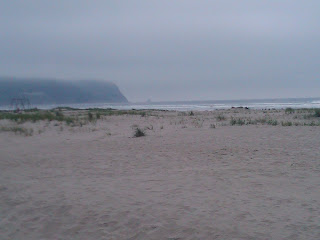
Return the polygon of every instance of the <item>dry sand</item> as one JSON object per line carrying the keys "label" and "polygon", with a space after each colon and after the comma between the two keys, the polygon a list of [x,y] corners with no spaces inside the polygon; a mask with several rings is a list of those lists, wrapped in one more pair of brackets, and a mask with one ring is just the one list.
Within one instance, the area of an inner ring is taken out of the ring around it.
{"label": "dry sand", "polygon": [[[279,121],[288,118],[301,123],[304,119],[287,115],[282,111],[260,111],[228,110],[197,113],[191,116],[175,112],[154,112],[154,116],[145,117],[129,115],[104,117],[96,123],[77,128],[55,123],[26,123],[22,126],[35,129],[33,136],[26,137],[9,132],[0,132],[0,240],[72,239],[205,239],[313,239],[320,240],[320,126],[275,126],[267,125],[229,126],[230,115],[258,117],[268,114]],[[146,137],[132,138],[134,125],[146,128]],[[226,121],[219,121],[215,118],[220,114],[226,116]],[[14,123],[2,120],[0,126],[6,126]]]}

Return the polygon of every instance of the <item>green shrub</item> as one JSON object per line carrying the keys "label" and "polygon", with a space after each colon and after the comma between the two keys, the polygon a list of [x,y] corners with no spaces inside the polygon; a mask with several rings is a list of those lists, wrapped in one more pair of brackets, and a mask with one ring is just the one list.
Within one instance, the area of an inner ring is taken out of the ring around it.
{"label": "green shrub", "polygon": [[304,126],[320,126],[320,121],[318,122],[313,121],[310,123],[304,123]]}
{"label": "green shrub", "polygon": [[62,112],[61,111],[57,111],[55,112],[56,116],[56,117],[60,117],[63,118],[64,116]]}
{"label": "green shrub", "polygon": [[134,137],[140,137],[145,136],[145,132],[139,128],[136,128],[134,135]]}
{"label": "green shrub", "polygon": [[235,120],[232,116],[230,120],[230,125],[236,125],[237,122],[236,119]]}
{"label": "green shrub", "polygon": [[36,112],[41,111],[37,108],[32,108],[28,109],[25,109],[24,112]]}
{"label": "green shrub", "polygon": [[309,119],[315,116],[312,114],[304,114],[303,117],[305,119]]}
{"label": "green shrub", "polygon": [[65,121],[67,125],[69,125],[73,123],[74,123],[74,119],[69,117],[68,117],[64,119],[66,120]]}
{"label": "green shrub", "polygon": [[244,125],[245,123],[245,121],[239,118],[237,121],[237,124],[240,125]]}
{"label": "green shrub", "polygon": [[240,118],[236,119],[232,117],[230,121],[230,125],[245,125],[246,124],[245,120],[244,120]]}
{"label": "green shrub", "polygon": [[283,126],[292,126],[293,125],[292,122],[289,121],[285,122],[282,121],[281,124]]}
{"label": "green shrub", "polygon": [[217,121],[222,121],[226,120],[226,117],[223,115],[219,115],[216,117]]}
{"label": "green shrub", "polygon": [[273,120],[271,119],[267,121],[268,126],[269,125],[276,126],[278,125],[278,121],[277,120]]}
{"label": "green shrub", "polygon": [[285,111],[286,114],[291,114],[295,112],[296,111],[292,108],[286,108]]}
{"label": "green shrub", "polygon": [[93,114],[90,112],[88,112],[88,118],[90,122],[93,121]]}
{"label": "green shrub", "polygon": [[260,119],[256,119],[257,123],[266,124],[267,123],[267,119],[265,118],[258,118]]}

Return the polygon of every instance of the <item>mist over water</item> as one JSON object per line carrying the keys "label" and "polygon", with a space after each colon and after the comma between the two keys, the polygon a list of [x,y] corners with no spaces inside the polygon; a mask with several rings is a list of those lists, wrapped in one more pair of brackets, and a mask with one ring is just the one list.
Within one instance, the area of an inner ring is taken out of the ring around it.
{"label": "mist over water", "polygon": [[166,0],[158,1],[142,0],[132,1],[98,0],[94,1],[78,0],[59,1],[39,0],[28,1],[17,0],[15,1],[1,1],[0,14],[0,71],[1,75],[34,78],[51,78],[71,80],[86,79],[101,79],[115,83],[126,98],[133,102],[141,102],[150,99],[157,101],[224,99],[296,98],[319,97],[320,33],[320,0],[299,1],[295,0],[274,1],[270,0],[216,1],[172,1]]}

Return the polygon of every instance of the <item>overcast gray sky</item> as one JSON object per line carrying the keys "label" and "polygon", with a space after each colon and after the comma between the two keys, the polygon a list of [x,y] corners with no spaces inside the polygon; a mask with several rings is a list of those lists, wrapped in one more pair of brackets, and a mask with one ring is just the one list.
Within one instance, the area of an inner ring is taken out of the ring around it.
{"label": "overcast gray sky", "polygon": [[0,4],[0,76],[50,77],[72,79],[102,79],[115,82],[130,101],[144,101],[150,98],[155,101],[166,100],[199,100],[298,97],[320,97],[320,0],[303,1],[299,0],[223,0],[219,1],[211,0],[129,0],[97,0],[93,1],[81,0],[2,0]]}

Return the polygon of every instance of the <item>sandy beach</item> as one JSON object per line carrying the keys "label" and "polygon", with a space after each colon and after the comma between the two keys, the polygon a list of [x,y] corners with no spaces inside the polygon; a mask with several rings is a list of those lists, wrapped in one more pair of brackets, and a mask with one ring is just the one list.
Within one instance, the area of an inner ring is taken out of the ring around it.
{"label": "sandy beach", "polygon": [[[285,239],[302,239],[315,240],[320,239],[320,134],[319,119],[303,111],[230,109],[200,112],[148,111],[138,114],[115,114],[93,113],[92,119],[84,124],[69,124],[57,121],[42,121],[18,123],[5,119],[0,121],[0,224],[0,240],[24,240],[119,239],[165,239],[169,240],[188,239],[252,239],[256,240]],[[64,115],[88,115],[85,111],[63,111]],[[140,128],[147,136],[133,137],[136,128]],[[21,127],[27,131],[9,131]]]}

